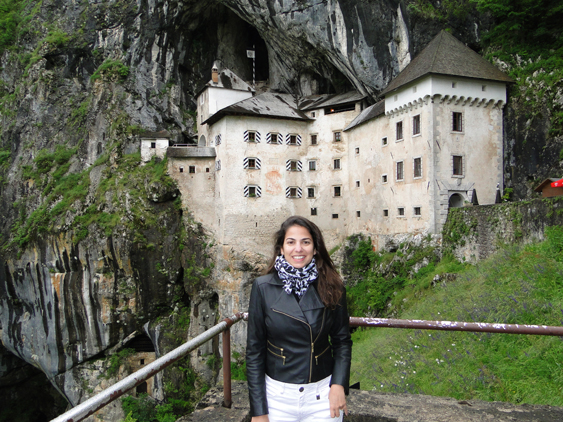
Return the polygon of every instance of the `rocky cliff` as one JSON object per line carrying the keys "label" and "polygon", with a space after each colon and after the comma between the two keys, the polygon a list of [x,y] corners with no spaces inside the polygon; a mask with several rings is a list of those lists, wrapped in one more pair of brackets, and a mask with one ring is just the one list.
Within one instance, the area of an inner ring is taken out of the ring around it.
{"label": "rocky cliff", "polygon": [[[449,28],[460,39],[478,49],[481,34],[491,23],[468,3],[455,8],[428,1],[432,14],[421,1],[256,0],[172,1],[90,1],[48,0],[37,2],[5,1],[7,19],[13,19],[1,44],[0,95],[0,244],[0,320],[3,345],[13,358],[2,358],[0,376],[13,376],[26,363],[39,369],[70,404],[75,405],[108,383],[98,376],[110,366],[108,357],[141,332],[150,337],[157,355],[180,343],[188,332],[190,336],[209,328],[216,320],[246,306],[250,282],[263,263],[262,258],[216,244],[179,204],[176,186],[166,174],[166,161],[154,160],[143,167],[140,162],[139,133],[166,129],[177,141],[190,142],[194,137],[195,93],[206,80],[215,59],[247,80],[252,80],[252,62],[246,58],[246,49],[256,46],[256,80],[267,81],[270,89],[297,94],[340,92],[353,88],[374,97],[417,54],[440,29]],[[523,196],[529,189],[526,178],[538,178],[544,157],[529,164],[527,148],[543,148],[548,121],[541,121],[534,130],[538,135],[525,147],[519,130],[523,116],[509,106],[507,117],[508,178]],[[218,344],[210,344],[191,359],[208,383],[213,381],[217,368],[205,357],[217,352]],[[158,398],[167,394],[161,380],[157,382]],[[232,337],[240,344],[243,338],[242,327]],[[557,141],[548,150],[557,151]]]}

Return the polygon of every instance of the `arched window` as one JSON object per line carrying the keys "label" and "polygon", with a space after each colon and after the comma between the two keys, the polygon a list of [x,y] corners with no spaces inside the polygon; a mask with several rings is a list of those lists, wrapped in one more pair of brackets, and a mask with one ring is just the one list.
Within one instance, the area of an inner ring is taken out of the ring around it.
{"label": "arched window", "polygon": [[201,147],[205,147],[206,145],[206,139],[204,135],[201,135],[199,139],[198,146]]}

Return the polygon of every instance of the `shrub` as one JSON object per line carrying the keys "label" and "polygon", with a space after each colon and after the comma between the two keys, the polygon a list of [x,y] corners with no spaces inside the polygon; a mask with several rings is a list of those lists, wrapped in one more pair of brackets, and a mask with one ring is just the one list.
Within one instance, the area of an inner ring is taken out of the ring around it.
{"label": "shrub", "polygon": [[129,67],[125,66],[120,60],[106,59],[98,68],[91,77],[91,81],[95,81],[100,78],[105,81],[113,81],[113,82],[125,80],[129,73]]}

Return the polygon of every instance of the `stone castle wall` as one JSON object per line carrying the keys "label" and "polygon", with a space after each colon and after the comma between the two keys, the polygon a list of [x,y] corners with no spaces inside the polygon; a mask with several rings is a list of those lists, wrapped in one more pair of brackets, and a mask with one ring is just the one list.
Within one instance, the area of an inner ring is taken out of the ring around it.
{"label": "stone castle wall", "polygon": [[543,240],[545,228],[551,226],[563,225],[563,197],[553,197],[555,198],[535,199],[530,201],[510,202],[500,204],[459,208],[450,210],[443,234],[444,251],[452,250],[457,258],[472,262],[487,258],[495,252],[501,245],[517,243],[529,243]]}

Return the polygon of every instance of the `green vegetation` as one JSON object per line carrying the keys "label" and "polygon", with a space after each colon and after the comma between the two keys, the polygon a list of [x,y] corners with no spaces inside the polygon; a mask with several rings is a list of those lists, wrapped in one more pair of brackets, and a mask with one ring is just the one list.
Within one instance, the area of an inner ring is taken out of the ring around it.
{"label": "green vegetation", "polygon": [[458,245],[463,246],[465,243],[465,238],[470,235],[477,226],[477,220],[473,217],[466,217],[463,212],[463,208],[450,208],[448,212],[448,218],[442,230],[443,239],[444,243],[454,248]]}
{"label": "green vegetation", "polygon": [[231,366],[231,379],[236,380],[240,380],[245,381],[247,380],[246,367],[246,361],[244,357],[240,353],[236,351],[232,353],[232,358],[230,366]]}
{"label": "green vegetation", "polygon": [[[352,255],[354,271],[348,278],[359,281],[347,287],[347,302],[350,315],[359,316],[379,316],[391,311],[396,312],[412,297],[429,288],[435,275],[454,272],[464,267],[449,255],[438,264],[438,257],[433,246],[423,246],[419,248],[413,248],[406,244],[401,245],[396,253],[376,253],[372,251],[370,240],[361,240]],[[425,264],[417,272],[413,271],[413,266]]]}
{"label": "green vegetation", "polygon": [[540,117],[545,107],[551,122],[550,134],[554,137],[563,133],[563,106],[557,97],[563,85],[563,36],[560,27],[563,16],[563,6],[560,2],[553,0],[539,2],[531,0],[471,0],[477,4],[478,11],[491,14],[497,24],[485,35],[484,40],[489,52],[488,58],[494,62],[503,62],[507,67],[508,74],[517,82],[511,94],[518,97],[529,118]]}
{"label": "green vegetation", "polygon": [[0,55],[2,55],[6,48],[11,47],[15,42],[17,38],[19,26],[22,21],[21,11],[23,7],[24,3],[22,0],[0,0]]}
{"label": "green vegetation", "polygon": [[[387,329],[359,329],[353,334],[354,344],[351,382],[361,381],[362,388],[382,392],[426,394],[453,397],[457,399],[476,399],[563,406],[563,376],[560,369],[560,358],[563,354],[563,344],[558,337],[503,334]],[[457,268],[449,268],[447,272],[457,272],[457,280],[419,291],[418,299],[405,301],[398,318],[522,324],[560,325],[563,308],[563,227],[546,228],[546,242],[522,247],[508,247],[489,259],[473,267],[457,264]],[[449,265],[443,260],[435,265],[435,273],[443,265]]]}
{"label": "green vegetation", "polygon": [[129,348],[125,348],[114,354],[110,356],[110,365],[106,371],[103,375],[103,379],[104,378],[108,379],[117,375],[119,371],[119,369],[123,364],[126,359],[136,353],[134,349]]}
{"label": "green vegetation", "polygon": [[129,67],[125,66],[120,60],[106,59],[98,68],[91,77],[92,82],[99,79],[110,82],[120,82],[126,79],[129,73]]}

